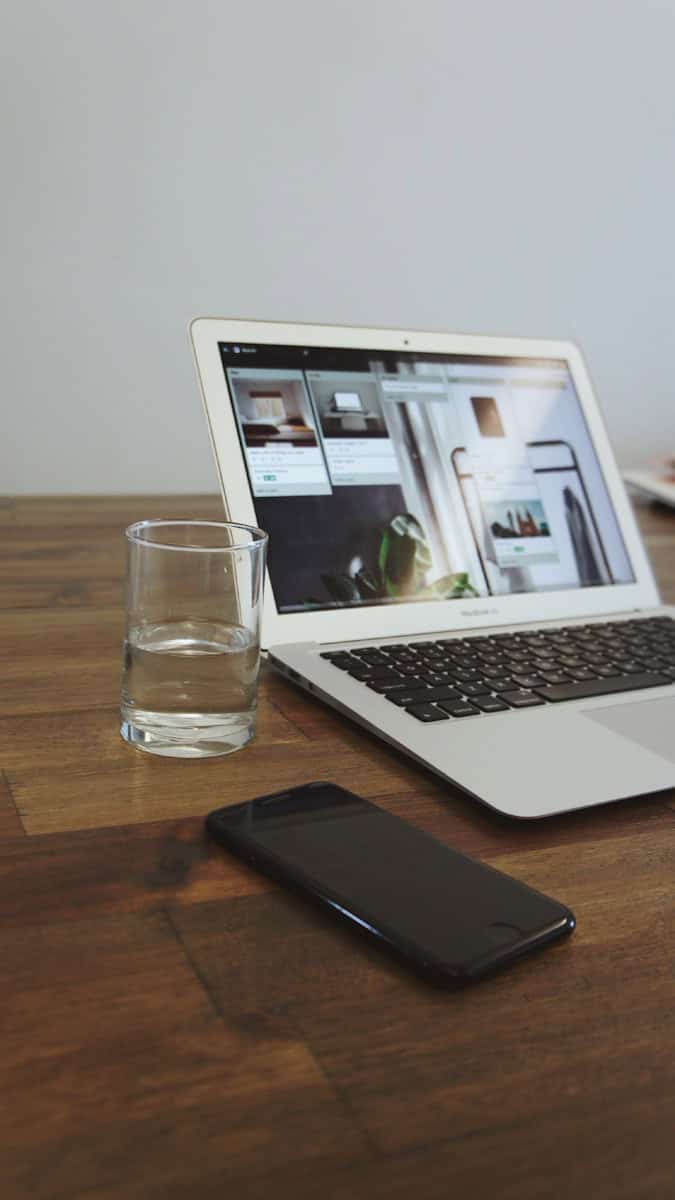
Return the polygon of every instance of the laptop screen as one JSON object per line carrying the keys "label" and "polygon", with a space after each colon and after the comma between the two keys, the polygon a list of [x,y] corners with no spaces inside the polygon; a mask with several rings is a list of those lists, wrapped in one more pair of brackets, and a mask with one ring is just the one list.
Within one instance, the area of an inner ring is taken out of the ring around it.
{"label": "laptop screen", "polygon": [[561,359],[502,358],[273,345],[219,343],[220,351],[258,522],[270,535],[269,573],[279,613],[455,598],[539,592],[632,583],[635,578],[567,363]]}

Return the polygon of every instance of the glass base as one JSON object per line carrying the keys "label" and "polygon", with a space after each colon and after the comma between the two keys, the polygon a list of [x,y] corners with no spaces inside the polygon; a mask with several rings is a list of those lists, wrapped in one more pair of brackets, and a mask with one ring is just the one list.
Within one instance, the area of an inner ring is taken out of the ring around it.
{"label": "glass base", "polygon": [[207,719],[196,714],[164,714],[136,712],[129,714],[122,709],[121,736],[129,745],[149,753],[161,756],[188,758],[200,758],[227,755],[244,747],[255,737],[255,711],[243,713],[219,715],[217,719]]}

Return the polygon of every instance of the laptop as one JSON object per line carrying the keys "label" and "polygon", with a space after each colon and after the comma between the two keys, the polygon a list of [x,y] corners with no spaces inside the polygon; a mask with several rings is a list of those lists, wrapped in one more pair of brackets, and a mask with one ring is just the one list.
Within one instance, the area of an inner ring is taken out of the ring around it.
{"label": "laptop", "polygon": [[580,352],[568,342],[201,318],[191,324],[192,341],[226,512],[231,520],[259,525],[271,536],[261,641],[271,666],[293,682],[491,808],[519,819],[541,817],[675,787],[675,608],[663,608]]}

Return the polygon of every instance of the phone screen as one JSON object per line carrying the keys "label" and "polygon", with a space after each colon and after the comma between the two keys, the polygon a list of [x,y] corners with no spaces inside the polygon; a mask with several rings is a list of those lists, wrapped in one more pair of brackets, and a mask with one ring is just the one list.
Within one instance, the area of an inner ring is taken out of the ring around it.
{"label": "phone screen", "polygon": [[[550,532],[555,542],[557,557],[548,561],[531,557],[522,564],[531,570],[530,585],[534,590],[568,589],[615,582],[595,514],[590,502],[584,480],[571,448],[563,441],[527,443],[527,453]],[[466,513],[478,550],[488,590],[496,594],[508,590],[515,590],[516,579],[508,583],[507,578],[494,563],[482,518],[484,507],[470,457],[463,448],[453,452],[452,463],[461,491]],[[528,543],[535,549],[544,544],[543,539],[535,538]],[[507,512],[506,520],[511,523],[512,519]],[[508,552],[509,542],[502,542]]]}
{"label": "phone screen", "polygon": [[538,944],[570,931],[575,920],[561,904],[494,870],[467,857],[366,800],[329,783],[317,783],[212,813],[206,823],[213,836],[277,877],[292,882],[416,963],[457,977],[478,974]]}

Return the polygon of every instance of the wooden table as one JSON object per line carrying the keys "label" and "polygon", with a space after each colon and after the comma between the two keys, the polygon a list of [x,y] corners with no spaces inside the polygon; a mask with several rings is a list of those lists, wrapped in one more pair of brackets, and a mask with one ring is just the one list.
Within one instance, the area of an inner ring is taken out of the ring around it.
{"label": "wooden table", "polygon": [[[0,1026],[0,1195],[3,1200],[197,1200],[278,1197],[293,1200],[419,1200],[666,1197],[675,1193],[672,951],[674,802],[672,793],[542,822],[514,824],[483,809],[268,672],[263,673],[258,739],[252,747],[225,759],[190,762],[153,758],[128,748],[117,733],[125,525],[141,516],[220,515],[217,497],[79,498],[5,500],[0,508],[3,543],[0,748]],[[326,775],[352,787],[455,847],[480,857],[569,903],[579,918],[574,938],[463,994],[444,994],[418,981],[358,939],[206,842],[201,818],[211,807]],[[665,596],[675,601],[675,517],[644,507],[639,515]]]}

